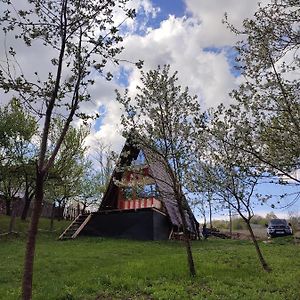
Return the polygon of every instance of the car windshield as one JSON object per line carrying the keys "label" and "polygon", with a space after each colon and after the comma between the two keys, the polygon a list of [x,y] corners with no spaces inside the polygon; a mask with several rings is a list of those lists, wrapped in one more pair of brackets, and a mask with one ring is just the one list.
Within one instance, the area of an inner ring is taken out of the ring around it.
{"label": "car windshield", "polygon": [[285,226],[287,225],[287,221],[283,219],[275,219],[270,221],[270,225],[285,225]]}

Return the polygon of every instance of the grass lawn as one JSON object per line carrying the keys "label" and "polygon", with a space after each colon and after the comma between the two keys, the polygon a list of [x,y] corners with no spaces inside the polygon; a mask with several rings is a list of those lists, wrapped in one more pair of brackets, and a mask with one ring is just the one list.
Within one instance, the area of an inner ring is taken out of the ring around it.
{"label": "grass lawn", "polygon": [[[294,245],[291,238],[280,238],[269,244],[260,244],[266,259],[274,270],[269,274],[263,271],[259,265],[253,245],[248,241],[209,239],[205,241],[197,241],[193,243],[193,251],[197,269],[197,277],[192,280],[188,275],[184,248],[181,242],[174,241],[154,242],[144,242],[83,237],[72,241],[56,241],[59,231],[67,224],[63,222],[55,222],[57,232],[53,233],[47,232],[48,220],[42,220],[37,247],[34,276],[34,300],[61,299],[192,299],[296,299],[300,299],[299,279],[300,275],[300,250],[299,245]],[[19,299],[20,291],[25,237],[24,233],[16,237],[9,238],[5,237],[0,238],[0,300]],[[0,233],[8,221],[6,217],[0,216]],[[17,228],[24,231],[24,224],[17,222]]]}

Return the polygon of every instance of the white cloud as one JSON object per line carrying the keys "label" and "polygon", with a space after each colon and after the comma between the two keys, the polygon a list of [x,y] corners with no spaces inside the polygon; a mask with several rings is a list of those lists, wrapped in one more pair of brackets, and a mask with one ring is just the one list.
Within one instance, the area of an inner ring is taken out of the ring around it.
{"label": "white cloud", "polygon": [[[227,60],[226,51],[212,52],[204,51],[208,47],[221,47],[233,45],[236,38],[222,23],[224,12],[228,12],[229,20],[239,26],[244,18],[252,15],[257,6],[256,1],[242,0],[185,0],[189,17],[180,18],[172,16],[160,23],[158,27],[154,29],[148,28],[143,37],[133,33],[145,26],[148,19],[155,18],[160,8],[154,6],[150,0],[134,0],[129,2],[130,7],[135,9],[143,16],[144,20],[139,19],[138,23],[130,21],[126,22],[127,35],[124,41],[125,50],[120,56],[133,62],[139,59],[145,60],[145,71],[158,65],[171,64],[172,70],[179,70],[179,83],[183,86],[189,86],[191,95],[197,94],[206,107],[213,106],[221,102],[229,102],[228,93],[236,85],[239,78],[235,78],[230,72],[230,65]],[[122,139],[118,133],[118,127],[121,110],[114,100],[115,96],[114,89],[120,88],[117,82],[107,82],[103,79],[99,78],[91,91],[93,102],[82,104],[81,108],[87,113],[97,111],[101,105],[106,107],[106,113],[99,131],[93,132],[89,142],[97,137],[101,137],[109,143],[116,144],[116,148],[120,148]],[[20,48],[22,68],[25,73],[30,72],[36,67],[40,67],[45,74],[50,70],[38,62],[44,57],[48,58],[53,54],[40,46],[34,52],[29,48]],[[136,85],[139,83],[140,71],[127,64],[126,69],[131,71],[128,79],[130,92],[134,94]],[[115,19],[116,24],[125,17],[120,12]],[[112,72],[117,73],[116,66]]]}
{"label": "white cloud", "polygon": [[244,19],[252,17],[258,7],[258,2],[262,3],[262,5],[271,2],[267,0],[258,1],[254,0],[248,1],[250,0],[185,0],[188,12],[190,13],[201,22],[201,28],[199,32],[203,41],[203,45],[208,46],[215,46],[232,45],[236,40],[236,36],[230,32],[222,22],[225,13],[227,12],[230,23],[240,28]]}
{"label": "white cloud", "polygon": [[98,132],[93,130],[91,134],[88,138],[86,142],[87,146],[92,146],[96,140],[101,140],[107,145],[111,145],[114,151],[120,151],[124,142],[124,138],[121,135],[120,119],[121,113],[121,108],[119,104],[115,101],[110,101],[106,103],[106,111],[102,126]]}
{"label": "white cloud", "polygon": [[[179,70],[179,83],[183,86],[189,86],[191,95],[197,94],[206,107],[214,106],[220,103],[230,101],[228,94],[238,83],[241,79],[233,76],[230,72],[230,65],[227,59],[225,50],[217,52],[208,52],[203,50],[208,47],[222,47],[234,45],[236,38],[222,22],[226,11],[230,21],[237,26],[241,26],[243,18],[252,16],[257,7],[256,1],[238,0],[186,0],[187,10],[191,16],[179,18],[172,16],[160,23],[158,28],[154,29],[149,28],[145,35],[129,34],[124,41],[125,51],[121,54],[124,58],[132,61],[142,59],[145,63],[144,70],[155,68],[159,65],[170,64],[173,71]],[[108,117],[104,119],[102,128],[95,136],[103,136],[108,139],[122,141],[112,133],[116,128],[111,124],[117,124],[120,111],[112,109],[107,112]],[[136,92],[135,88],[140,82],[140,71],[128,65],[124,67],[131,72],[128,79],[129,84],[128,88],[131,95]],[[149,1],[137,1],[133,3],[138,8],[141,4],[150,17],[155,17],[155,10]]]}
{"label": "white cloud", "polygon": [[[173,71],[178,70],[179,74],[179,81],[182,86],[189,86],[191,94],[196,94],[205,102],[206,106],[214,106],[223,101],[228,101],[227,93],[234,87],[235,78],[230,72],[230,67],[227,61],[225,51],[221,51],[217,53],[208,52],[203,50],[203,43],[199,34],[201,30],[202,24],[195,19],[177,18],[171,16],[161,23],[159,28],[151,30],[147,35],[143,36],[134,35],[127,37],[124,44],[125,48],[124,55],[128,57],[133,57],[141,59],[145,61],[145,70],[158,67],[157,65],[171,64]],[[130,77],[129,88],[130,92],[133,93],[137,84],[139,83],[139,72],[134,69]]]}
{"label": "white cloud", "polygon": [[[123,28],[125,25],[124,31],[128,33],[126,34],[128,35],[136,31],[137,30],[142,30],[140,29],[146,30],[146,25],[147,21],[151,18],[155,18],[158,12],[159,12],[159,8],[154,6],[151,1],[152,0],[131,0],[125,5],[129,9],[135,9],[138,15],[142,15],[143,17],[141,20],[140,18],[138,23],[136,19],[127,19],[125,13],[121,9],[117,10],[117,14],[115,16],[114,21],[116,25],[123,23]],[[124,23],[125,18],[126,19],[124,24],[123,21]]]}
{"label": "white cloud", "polygon": [[160,7],[155,7],[150,0],[133,0],[129,2],[132,8],[135,8],[137,11],[144,10],[145,14],[150,17],[155,18],[160,9],[158,8]]}

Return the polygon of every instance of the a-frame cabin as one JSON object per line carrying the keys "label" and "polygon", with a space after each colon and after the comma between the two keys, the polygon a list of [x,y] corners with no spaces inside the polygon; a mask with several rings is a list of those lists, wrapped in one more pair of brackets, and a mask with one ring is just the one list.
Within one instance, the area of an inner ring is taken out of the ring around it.
{"label": "a-frame cabin", "polygon": [[[152,153],[145,149],[139,149],[127,141],[121,153],[118,165],[115,169],[101,203],[99,211],[88,215],[80,215],[65,231],[60,237],[60,239],[74,238],[78,235],[109,237],[134,239],[143,240],[163,240],[175,238],[180,238],[182,231],[182,221],[174,195],[171,183],[171,178],[159,156]],[[191,238],[198,238],[198,223],[189,207],[185,208],[185,217],[188,225],[188,229]]]}

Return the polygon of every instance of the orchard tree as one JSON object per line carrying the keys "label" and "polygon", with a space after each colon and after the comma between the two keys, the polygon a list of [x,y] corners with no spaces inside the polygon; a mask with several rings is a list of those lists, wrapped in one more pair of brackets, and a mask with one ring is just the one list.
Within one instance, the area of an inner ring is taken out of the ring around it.
{"label": "orchard tree", "polygon": [[[226,116],[222,116],[221,111],[217,110],[211,119],[206,131],[206,142],[205,153],[200,152],[197,165],[200,166],[198,173],[203,185],[214,186],[214,190],[215,200],[224,203],[224,207],[229,207],[236,211],[246,224],[257,253],[260,262],[264,270],[268,272],[271,270],[264,258],[251,226],[251,220],[254,215],[253,207],[261,201],[262,197],[256,190],[261,181],[264,177],[264,170],[260,168],[260,164],[250,155],[246,155],[244,152],[240,151],[239,141],[235,136],[235,132],[232,128],[231,124],[227,122]],[[205,160],[200,158],[205,156]],[[200,140],[201,145],[204,141]],[[198,170],[194,170],[195,174]]]}
{"label": "orchard tree", "polygon": [[238,137],[242,142],[241,149],[252,154],[256,158],[269,167],[276,175],[284,175],[300,183],[299,178],[292,172],[299,168],[300,146],[300,96],[300,83],[299,79],[300,63],[299,51],[300,47],[299,28],[299,19],[300,9],[298,0],[274,0],[264,6],[260,4],[259,8],[252,19],[245,19],[241,29],[234,28],[229,22],[230,17],[225,21],[231,30],[242,39],[236,44],[238,67],[244,80],[238,89],[233,91],[231,95],[236,102],[227,113],[231,115],[236,128],[241,132]]}
{"label": "orchard tree", "polygon": [[[187,190],[193,195],[192,205],[199,211],[202,216],[204,220],[204,225],[207,226],[207,214],[208,216],[208,221],[210,229],[214,228],[212,222],[213,213],[219,209],[220,204],[217,200],[216,193],[216,187],[214,183],[203,179],[203,169],[204,161],[202,156],[198,156],[200,152],[195,151],[193,158],[191,156],[191,162],[186,174]],[[207,159],[205,162],[207,168],[209,164],[209,161]],[[203,135],[201,139],[203,141]]]}
{"label": "orchard tree", "polygon": [[[129,18],[134,17],[134,11],[125,9],[126,0],[106,0],[102,1],[72,0],[53,1],[47,0],[29,0],[25,8],[19,9],[19,2],[2,0],[3,13],[0,19],[0,23],[6,40],[6,61],[1,63],[0,76],[0,88],[6,92],[17,94],[27,107],[36,112],[36,116],[41,119],[41,140],[38,155],[34,205],[26,248],[24,269],[22,285],[22,299],[32,299],[32,288],[33,266],[37,231],[44,194],[44,184],[48,173],[53,164],[72,121],[77,116],[86,120],[89,116],[79,109],[90,99],[89,88],[95,81],[95,70],[102,75],[107,61],[118,63],[117,56],[123,48],[117,45],[122,41],[118,28],[118,24],[113,23],[116,11],[121,12]],[[50,58],[42,57],[40,61],[38,55],[32,63],[32,74],[24,73],[18,59],[18,51],[10,44],[9,37],[14,39],[13,44],[20,42],[31,48],[32,52],[41,53],[46,52],[50,54]],[[56,114],[64,115],[63,127],[50,152],[48,145],[50,128],[53,118]],[[38,65],[48,71],[46,75],[38,69]],[[110,80],[112,75],[108,73],[106,78]]]}
{"label": "orchard tree", "polygon": [[104,143],[104,141],[98,138],[93,144],[89,152],[91,159],[86,161],[82,176],[79,179],[77,188],[78,192],[75,198],[80,205],[82,213],[87,209],[95,210],[100,208],[101,200],[107,188],[114,169],[116,160],[117,160],[115,152],[111,150],[111,146]]}
{"label": "orchard tree", "polygon": [[[0,107],[0,161],[1,167],[8,163],[15,164],[21,163],[25,161],[25,159],[31,156],[33,147],[32,143],[32,139],[34,135],[37,131],[37,124],[34,118],[23,109],[21,104],[19,100],[14,97],[6,106]],[[0,179],[1,181],[1,174]]]}
{"label": "orchard tree", "polygon": [[[85,144],[85,140],[89,132],[89,128],[82,124],[78,129],[71,126],[70,127],[66,135],[52,167],[48,173],[47,181],[45,187],[46,195],[46,199],[52,203],[51,230],[53,226],[54,211],[57,206],[61,217],[62,217],[64,209],[68,201],[75,197],[80,193],[79,184],[82,177],[85,171],[87,163],[86,160],[85,155],[88,148]],[[59,136],[63,126],[63,122],[61,119],[53,120],[49,137],[50,144],[49,149],[51,152],[51,147]]]}
{"label": "orchard tree", "polygon": [[98,183],[97,188],[99,194],[98,196],[101,200],[107,188],[114,169],[116,164],[117,158],[116,153],[112,150],[111,145],[105,143],[102,139],[97,139],[93,145],[91,150],[93,153],[92,158],[93,156],[93,160],[94,170],[95,174],[93,176]]}
{"label": "orchard tree", "polygon": [[101,182],[101,175],[97,171],[92,168],[92,161],[86,164],[86,167],[78,183],[78,192],[75,198],[80,205],[81,209],[81,213],[84,213],[88,209],[94,210],[99,207],[101,198],[101,194],[103,190],[103,186]]}
{"label": "orchard tree", "polygon": [[184,193],[185,179],[185,172],[189,165],[190,155],[193,148],[193,142],[196,135],[195,124],[198,120],[199,112],[199,106],[196,98],[189,95],[188,88],[182,90],[177,83],[177,73],[170,74],[170,66],[165,66],[162,68],[158,68],[142,74],[141,80],[143,85],[137,88],[137,93],[135,97],[131,98],[126,90],[124,96],[117,92],[117,100],[124,106],[125,112],[122,117],[122,123],[124,127],[123,133],[125,137],[130,137],[134,143],[150,153],[154,153],[155,159],[160,161],[164,166],[170,178],[170,184],[169,189],[176,199],[178,208],[181,216],[182,226],[187,254],[189,269],[191,276],[195,276],[196,272],[194,264],[188,232],[188,226],[185,215],[185,210],[190,214]]}
{"label": "orchard tree", "polygon": [[30,206],[31,203],[35,193],[36,170],[36,155],[37,157],[36,149],[36,145],[34,145],[34,152],[33,154],[25,165],[22,165],[21,171],[22,175],[23,186],[22,187],[24,191],[24,205],[22,210],[21,219],[21,220],[25,221],[27,217]]}
{"label": "orchard tree", "polygon": [[23,189],[25,191],[24,199],[27,199],[29,186],[27,180],[31,171],[32,160],[35,154],[35,146],[32,140],[37,131],[37,125],[35,119],[31,116],[21,107],[21,102],[14,98],[5,106],[0,108],[0,192],[4,197],[6,204],[6,214],[11,216],[11,221],[9,227],[9,232],[12,232],[15,218],[14,200],[16,196],[19,196]]}

